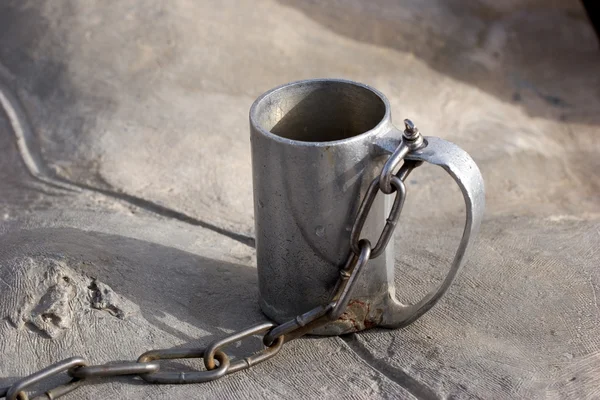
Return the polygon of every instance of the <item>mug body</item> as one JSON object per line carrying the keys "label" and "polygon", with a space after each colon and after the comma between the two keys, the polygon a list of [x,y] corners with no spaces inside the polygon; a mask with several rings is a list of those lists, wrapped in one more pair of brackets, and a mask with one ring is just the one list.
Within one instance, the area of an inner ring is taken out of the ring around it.
{"label": "mug body", "polygon": [[[378,144],[393,132],[388,101],[381,93],[365,85],[339,79],[320,79],[295,82],[278,87],[262,95],[251,106],[250,117],[255,223],[260,305],[266,316],[280,324],[317,306],[328,303],[341,268],[350,254],[350,233],[360,204],[370,183],[379,173],[387,157]],[[339,320],[313,333],[335,335],[364,329],[379,324],[393,281],[393,244],[390,243],[382,256],[371,260],[365,272],[360,276],[346,311]],[[391,196],[377,196],[362,234],[374,242],[384,227]]]}

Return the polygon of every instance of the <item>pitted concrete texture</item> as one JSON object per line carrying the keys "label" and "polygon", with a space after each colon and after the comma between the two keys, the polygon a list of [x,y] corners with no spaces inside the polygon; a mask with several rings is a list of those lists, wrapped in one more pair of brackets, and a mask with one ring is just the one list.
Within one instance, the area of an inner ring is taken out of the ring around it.
{"label": "pitted concrete texture", "polygon": [[[159,348],[204,346],[212,340],[265,319],[258,308],[248,125],[248,109],[257,95],[279,84],[304,78],[337,77],[364,82],[382,91],[390,100],[395,121],[410,116],[425,134],[443,137],[466,149],[478,163],[486,181],[487,209],[480,236],[461,275],[444,299],[418,322],[399,331],[376,329],[343,337],[302,339],[286,345],[275,359],[212,383],[187,386],[156,386],[125,378],[84,385],[64,399],[261,398],[526,399],[599,398],[600,386],[600,45],[579,3],[556,0],[502,1],[274,1],[146,1],[4,0],[0,10],[0,387],[63,358],[80,355],[92,363],[135,359],[144,351]],[[463,204],[449,177],[432,167],[422,167],[409,177],[407,201],[396,237],[396,291],[402,301],[414,300],[440,282],[450,262],[462,228]],[[258,338],[227,350],[237,357],[259,348]],[[48,381],[48,387],[63,381],[61,377]]]}

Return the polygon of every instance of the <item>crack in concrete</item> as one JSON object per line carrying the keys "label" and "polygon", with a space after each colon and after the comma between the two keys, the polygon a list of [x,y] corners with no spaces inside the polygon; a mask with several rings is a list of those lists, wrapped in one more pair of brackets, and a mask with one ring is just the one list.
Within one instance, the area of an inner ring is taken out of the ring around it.
{"label": "crack in concrete", "polygon": [[357,338],[356,333],[339,337],[344,341],[348,348],[352,351],[368,365],[376,371],[382,374],[406,390],[418,399],[429,400],[440,400],[441,398],[433,389],[412,377],[404,371],[389,364],[382,360],[376,358]]}
{"label": "crack in concrete", "polygon": [[15,136],[17,147],[22,160],[29,173],[36,179],[44,183],[56,188],[72,191],[80,191],[77,188],[60,178],[53,176],[52,171],[48,168],[44,162],[40,152],[33,150],[32,142],[35,140],[33,133],[20,102],[7,85],[0,80],[0,105],[6,116]]}
{"label": "crack in concrete", "polygon": [[234,232],[233,232],[156,203],[149,200],[114,190],[95,187],[91,185],[74,182],[59,176],[46,165],[41,154],[37,149],[36,139],[25,112],[17,97],[6,84],[0,80],[0,105],[6,116],[14,133],[19,153],[28,171],[32,177],[46,184],[60,189],[78,192],[85,190],[94,192],[111,198],[120,200],[163,217],[175,219],[188,224],[205,228],[251,247],[255,247],[255,238]]}

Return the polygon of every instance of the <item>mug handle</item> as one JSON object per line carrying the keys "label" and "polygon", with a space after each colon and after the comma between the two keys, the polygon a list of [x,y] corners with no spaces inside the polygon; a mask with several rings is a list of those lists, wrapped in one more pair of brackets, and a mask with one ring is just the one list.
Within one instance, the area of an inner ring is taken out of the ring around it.
{"label": "mug handle", "polygon": [[484,212],[485,204],[485,193],[483,179],[479,169],[471,157],[463,150],[453,143],[436,137],[424,137],[428,144],[423,149],[411,152],[406,155],[405,159],[409,160],[422,161],[441,167],[449,173],[460,188],[466,205],[466,221],[460,244],[452,262],[450,270],[441,285],[414,305],[406,305],[399,302],[391,290],[388,305],[383,314],[380,326],[388,328],[398,328],[406,326],[413,322],[434,306],[447,290],[464,263],[467,254],[479,229]]}

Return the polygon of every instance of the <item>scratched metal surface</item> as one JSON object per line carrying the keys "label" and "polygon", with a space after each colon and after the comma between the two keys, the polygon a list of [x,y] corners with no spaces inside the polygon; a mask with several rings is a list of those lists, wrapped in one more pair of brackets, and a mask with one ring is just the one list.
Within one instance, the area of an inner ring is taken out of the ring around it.
{"label": "scratched metal surface", "polygon": [[[85,386],[66,399],[127,398],[454,398],[598,398],[600,394],[600,250],[600,47],[579,3],[556,0],[495,1],[369,1],[138,1],[102,2],[4,0],[0,8],[0,386],[59,359],[79,354],[92,362],[133,359],[150,348],[203,345],[218,336],[262,320],[257,301],[247,109],[259,94],[284,82],[313,77],[341,77],[370,84],[389,96],[395,121],[410,116],[425,134],[452,140],[472,154],[486,179],[487,213],[472,256],[446,298],[414,325],[398,331],[374,330],[339,338],[303,339],[286,346],[275,359],[215,383],[190,386],[147,386],[123,378]],[[463,208],[459,193],[443,172],[430,167],[417,171],[408,184],[408,198],[397,235],[397,294],[402,301],[417,298],[441,280],[460,237]],[[258,343],[248,343],[231,351],[238,355]]]}

